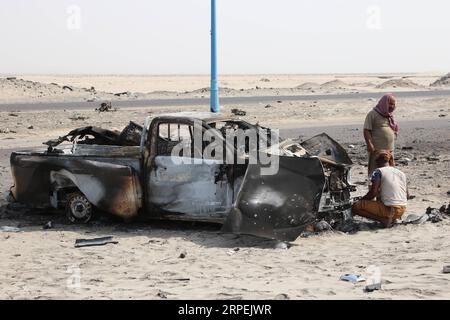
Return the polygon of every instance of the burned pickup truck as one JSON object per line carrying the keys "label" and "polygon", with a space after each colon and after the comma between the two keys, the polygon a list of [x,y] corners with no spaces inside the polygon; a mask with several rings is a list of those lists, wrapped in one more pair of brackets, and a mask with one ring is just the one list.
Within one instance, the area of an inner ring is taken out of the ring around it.
{"label": "burned pickup truck", "polygon": [[[104,212],[120,217],[127,221],[135,219],[165,219],[221,223],[224,232],[253,235],[286,241],[295,240],[308,226],[321,219],[328,219],[348,213],[352,203],[351,193],[355,188],[347,181],[352,163],[344,149],[325,133],[303,142],[293,139],[281,139],[276,132],[244,121],[238,118],[208,113],[176,113],[147,118],[142,126],[132,122],[121,132],[91,127],[77,129],[58,139],[46,142],[48,149],[40,151],[14,152],[11,156],[11,166],[14,184],[11,190],[11,200],[37,208],[52,208],[64,210],[73,223],[87,223],[95,211]],[[250,141],[252,132],[256,132],[256,144]]]}

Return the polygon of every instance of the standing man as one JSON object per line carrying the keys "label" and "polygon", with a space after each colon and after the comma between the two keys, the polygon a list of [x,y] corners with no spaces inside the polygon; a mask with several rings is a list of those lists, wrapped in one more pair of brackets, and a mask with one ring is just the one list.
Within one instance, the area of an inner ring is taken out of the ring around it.
{"label": "standing man", "polygon": [[[406,175],[399,170],[389,165],[393,156],[387,149],[375,152],[376,163],[378,168],[374,172],[371,179],[372,184],[370,190],[362,199],[353,206],[352,211],[353,214],[381,222],[386,228],[391,227],[394,222],[402,217],[406,211],[408,195],[407,180]],[[376,197],[380,201],[374,201]]]}
{"label": "standing man", "polygon": [[[366,118],[364,126],[364,136],[367,146],[369,156],[368,173],[370,178],[376,168],[375,157],[375,151],[380,150],[388,150],[393,154],[395,147],[395,140],[399,132],[399,127],[397,123],[394,119],[393,114],[396,108],[396,100],[393,94],[385,94],[374,109],[369,112]],[[391,165],[394,165],[393,156],[391,160]]]}

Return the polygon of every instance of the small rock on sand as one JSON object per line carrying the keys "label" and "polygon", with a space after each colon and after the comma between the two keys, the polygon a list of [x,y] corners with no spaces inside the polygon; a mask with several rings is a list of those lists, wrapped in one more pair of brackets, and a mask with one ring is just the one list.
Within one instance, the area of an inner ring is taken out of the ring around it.
{"label": "small rock on sand", "polygon": [[278,295],[273,299],[276,300],[290,300],[290,297],[286,294],[283,293]]}

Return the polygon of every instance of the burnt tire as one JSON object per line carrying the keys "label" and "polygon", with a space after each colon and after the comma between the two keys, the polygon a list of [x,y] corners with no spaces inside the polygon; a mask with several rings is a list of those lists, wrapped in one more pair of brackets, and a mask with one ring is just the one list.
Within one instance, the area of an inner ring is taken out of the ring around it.
{"label": "burnt tire", "polygon": [[92,218],[93,214],[93,206],[85,196],[81,193],[77,192],[78,193],[73,193],[68,195],[66,205],[66,215],[68,219],[71,223],[78,224],[85,224],[89,222]]}

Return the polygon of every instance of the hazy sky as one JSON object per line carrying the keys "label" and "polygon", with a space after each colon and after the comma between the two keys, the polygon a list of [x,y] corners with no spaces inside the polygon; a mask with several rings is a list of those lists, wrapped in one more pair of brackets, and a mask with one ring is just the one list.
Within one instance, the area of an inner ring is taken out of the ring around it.
{"label": "hazy sky", "polygon": [[[450,0],[228,0],[217,0],[219,23],[219,68],[221,73],[332,73],[375,72],[450,71]],[[6,73],[165,74],[208,74],[210,62],[209,36],[210,20],[210,0],[14,0],[0,0],[0,73]]]}

